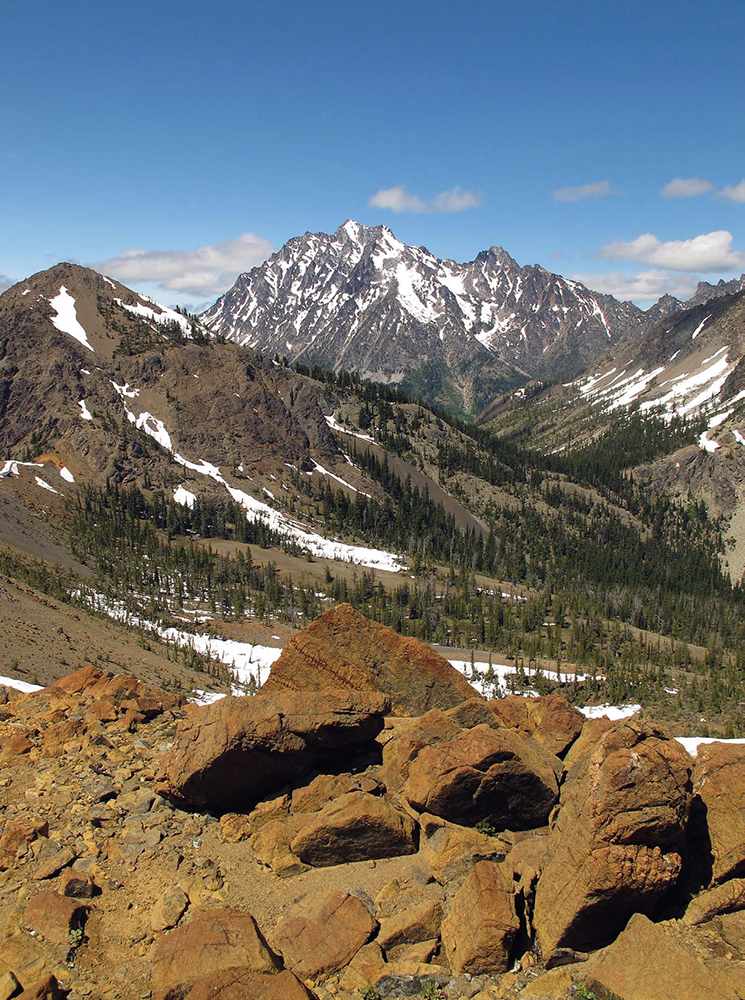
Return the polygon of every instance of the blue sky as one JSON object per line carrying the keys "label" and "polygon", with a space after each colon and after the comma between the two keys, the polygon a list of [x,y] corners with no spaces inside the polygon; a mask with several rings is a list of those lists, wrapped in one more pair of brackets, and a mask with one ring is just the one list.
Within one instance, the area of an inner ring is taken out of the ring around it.
{"label": "blue sky", "polygon": [[203,302],[285,240],[306,230],[332,230],[347,217],[389,225],[399,237],[455,259],[469,259],[484,247],[501,243],[520,263],[536,263],[645,304],[666,289],[683,296],[701,275],[711,280],[745,271],[745,59],[745,3],[669,2],[463,3],[418,2],[332,3],[134,2],[125,5],[4,1],[0,50],[0,274],[18,278],[65,258],[98,264],[166,301]]}

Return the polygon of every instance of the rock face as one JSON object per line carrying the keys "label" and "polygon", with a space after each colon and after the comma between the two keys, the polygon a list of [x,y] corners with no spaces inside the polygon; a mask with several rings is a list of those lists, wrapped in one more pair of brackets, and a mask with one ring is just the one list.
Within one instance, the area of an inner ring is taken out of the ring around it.
{"label": "rock face", "polygon": [[355,897],[339,891],[331,891],[309,900],[302,900],[292,908],[275,929],[272,939],[273,945],[283,956],[286,965],[301,978],[313,978],[339,969],[347,965],[376,929],[376,923],[364,903]]}
{"label": "rock face", "polygon": [[712,744],[700,746],[694,770],[694,794],[703,803],[712,859],[712,881],[716,883],[735,877],[745,875],[745,746],[735,745]]}
{"label": "rock face", "polygon": [[661,732],[630,719],[609,729],[568,774],[562,788],[560,806],[548,842],[549,857],[537,887],[534,918],[538,943],[545,958],[559,946],[588,951],[610,942],[633,912],[650,912],[663,895],[676,884],[682,865],[681,853],[690,802],[690,759],[681,746]]}
{"label": "rock face", "polygon": [[429,646],[415,639],[401,636],[392,630],[368,619],[347,604],[340,604],[324,614],[291,640],[274,666],[263,690],[267,693],[288,690],[320,690],[330,688],[348,689],[355,692],[375,691],[389,696],[394,714],[419,715],[435,707],[448,708],[476,695],[474,690],[461,674]]}
{"label": "rock face", "polygon": [[585,721],[584,717],[560,694],[554,693],[540,698],[526,698],[512,695],[489,702],[489,707],[501,724],[531,738],[550,753],[563,757],[580,734]]}
{"label": "rock face", "polygon": [[337,798],[324,808],[311,816],[290,844],[292,852],[305,863],[316,867],[410,854],[416,852],[415,823],[383,799],[363,792],[351,792]]}
{"label": "rock face", "polygon": [[683,918],[684,922],[691,925],[697,925],[708,921],[721,914],[745,910],[745,878],[732,879],[705,891],[692,900],[687,908]]}
{"label": "rock face", "polygon": [[411,765],[404,789],[405,797],[414,808],[465,825],[472,825],[486,819],[496,829],[524,829],[544,825],[559,793],[556,771],[549,756],[515,732],[493,729],[485,725],[479,725],[437,745],[423,748]]}
{"label": "rock face", "polygon": [[312,1000],[312,995],[292,972],[285,970],[274,975],[259,973],[245,969],[230,969],[225,971],[204,977],[189,983],[154,994],[153,1000],[248,1000]]}
{"label": "rock face", "polygon": [[174,800],[187,805],[226,811],[248,806],[292,783],[335,756],[337,766],[340,755],[348,763],[365,748],[372,749],[374,739],[383,727],[383,715],[387,708],[387,701],[378,694],[326,690],[302,692],[282,691],[264,692],[253,698],[228,697],[203,709],[192,712],[178,724],[173,748],[164,762],[165,792]]}
{"label": "rock face", "polygon": [[457,973],[481,974],[486,973],[501,973],[509,969],[512,945],[520,930],[511,884],[498,863],[480,860],[474,866],[470,874],[451,901],[449,911],[442,925],[442,940],[451,969]]}
{"label": "rock face", "polygon": [[241,910],[227,908],[205,910],[195,913],[189,923],[157,939],[151,955],[152,981],[155,988],[171,989],[232,969],[247,970],[254,973],[274,974],[281,965],[269,949],[252,917]]}
{"label": "rock face", "polygon": [[669,925],[653,923],[643,915],[635,914],[617,940],[591,958],[581,969],[580,977],[597,996],[610,995],[629,1000],[700,1000],[705,997],[715,997],[719,1000],[739,1000],[742,996],[741,970],[734,967],[735,963],[715,964],[696,952],[689,941],[680,938]]}

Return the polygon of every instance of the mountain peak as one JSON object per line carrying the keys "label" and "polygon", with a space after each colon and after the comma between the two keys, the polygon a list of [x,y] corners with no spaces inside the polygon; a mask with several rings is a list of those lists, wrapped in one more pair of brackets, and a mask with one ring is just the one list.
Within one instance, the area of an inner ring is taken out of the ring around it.
{"label": "mountain peak", "polygon": [[290,241],[266,262],[241,277],[203,316],[208,329],[269,355],[279,353],[304,364],[356,371],[369,378],[416,385],[418,393],[428,394],[422,380],[437,386],[435,398],[461,398],[466,409],[478,409],[485,394],[533,377],[573,376],[615,341],[639,328],[643,314],[634,305],[603,296],[603,310],[587,289],[540,268],[520,266],[502,246],[494,245],[466,263],[438,258],[425,248],[404,243],[385,225],[368,226],[348,218],[332,233],[307,233]]}

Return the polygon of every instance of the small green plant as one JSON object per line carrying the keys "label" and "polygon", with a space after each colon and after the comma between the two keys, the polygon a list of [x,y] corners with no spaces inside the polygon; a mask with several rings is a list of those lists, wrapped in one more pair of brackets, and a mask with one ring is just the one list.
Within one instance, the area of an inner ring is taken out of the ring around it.
{"label": "small green plant", "polygon": [[489,819],[482,819],[476,824],[475,829],[479,832],[487,836],[494,837],[498,835],[499,831],[494,826]]}
{"label": "small green plant", "polygon": [[598,1000],[597,994],[584,984],[578,984],[574,990],[574,994],[575,1000]]}
{"label": "small green plant", "polygon": [[426,982],[422,988],[420,994],[421,1000],[440,1000],[441,995],[440,990],[436,983],[431,980]]}
{"label": "small green plant", "polygon": [[84,937],[84,933],[83,929],[78,927],[70,929],[68,937],[70,946],[73,949],[77,949],[82,944]]}
{"label": "small green plant", "polygon": [[361,1000],[382,1000],[379,993],[373,986],[369,986],[364,988],[361,992]]}

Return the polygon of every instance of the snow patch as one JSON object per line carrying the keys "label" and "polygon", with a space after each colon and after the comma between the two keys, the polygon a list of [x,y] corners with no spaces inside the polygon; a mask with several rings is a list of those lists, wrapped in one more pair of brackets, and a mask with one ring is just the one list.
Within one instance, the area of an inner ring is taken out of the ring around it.
{"label": "snow patch", "polygon": [[0,676],[0,686],[2,686],[14,689],[24,693],[31,693],[42,690],[42,686],[33,684],[13,678],[4,676]]}
{"label": "snow patch", "polygon": [[60,331],[72,337],[89,350],[95,352],[88,340],[87,333],[77,319],[75,300],[67,291],[64,285],[60,287],[59,294],[49,301],[55,311],[55,315],[51,317],[52,324]]}
{"label": "snow patch", "polygon": [[675,739],[681,744],[692,757],[697,757],[698,749],[701,745],[708,745],[718,743],[732,745],[741,745],[745,744],[745,739],[741,738],[735,739],[723,739],[708,737],[676,737]]}
{"label": "snow patch", "polygon": [[197,498],[194,493],[186,489],[183,485],[179,485],[174,491],[173,498],[175,502],[191,509],[195,505]]}
{"label": "snow patch", "polygon": [[81,400],[77,403],[81,410],[81,419],[88,421],[92,421],[93,417],[91,413],[88,408],[85,400]]}
{"label": "snow patch", "polygon": [[59,476],[69,483],[74,483],[75,479],[73,475],[69,469],[64,465],[59,471]]}
{"label": "snow patch", "polygon": [[38,486],[42,488],[59,496],[63,495],[49,484],[47,483],[37,475],[35,477],[35,481]]}
{"label": "snow patch", "polygon": [[588,719],[607,718],[612,721],[616,721],[631,717],[641,710],[641,704],[626,704],[624,705],[604,705],[580,707],[578,710]]}

